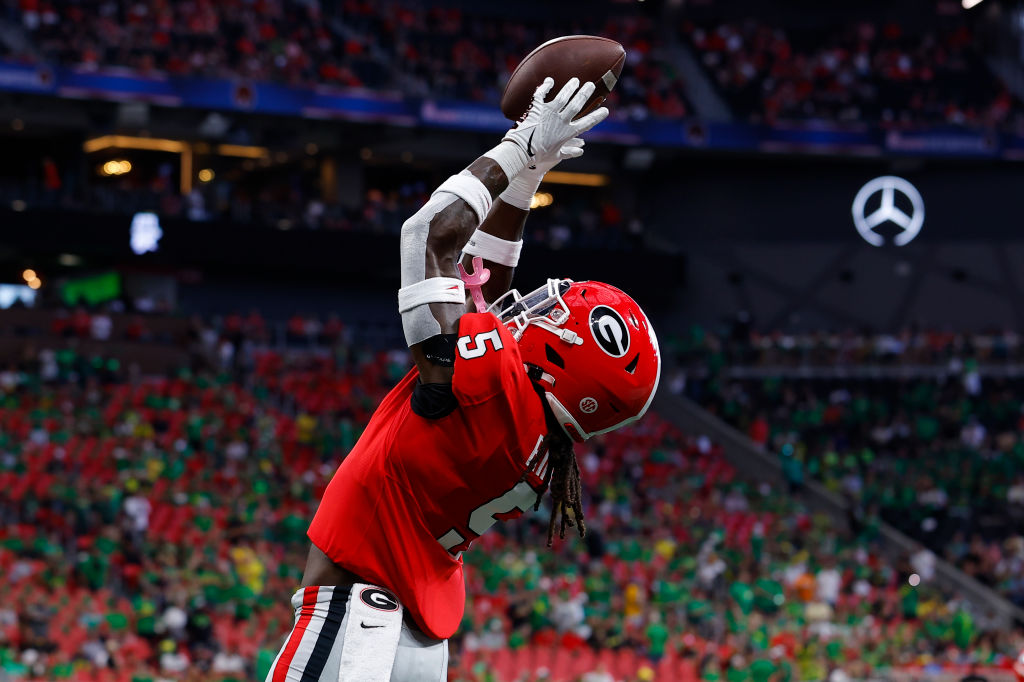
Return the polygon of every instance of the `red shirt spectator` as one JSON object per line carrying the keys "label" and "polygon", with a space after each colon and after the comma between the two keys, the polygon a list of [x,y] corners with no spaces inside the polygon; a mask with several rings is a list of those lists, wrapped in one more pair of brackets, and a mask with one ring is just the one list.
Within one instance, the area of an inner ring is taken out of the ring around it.
{"label": "red shirt spectator", "polygon": [[224,330],[227,335],[235,335],[240,334],[243,330],[243,320],[240,314],[236,313],[232,313],[226,317],[224,323]]}
{"label": "red shirt spectator", "polygon": [[266,334],[266,322],[258,310],[254,309],[250,311],[245,321],[244,326],[246,333],[258,339],[263,339]]}
{"label": "red shirt spectator", "polygon": [[322,330],[322,337],[325,343],[333,344],[339,340],[344,329],[344,326],[340,319],[337,315],[332,314],[328,318]]}
{"label": "red shirt spectator", "polygon": [[81,338],[85,338],[90,335],[91,325],[91,318],[84,308],[79,307],[75,311],[72,316],[70,321],[70,325],[75,335]]}
{"label": "red shirt spectator", "polygon": [[770,428],[768,423],[762,414],[760,415],[751,422],[748,435],[752,441],[763,447],[765,446],[768,440]]}
{"label": "red shirt spectator", "polygon": [[135,315],[125,327],[124,335],[127,340],[134,341],[138,341],[148,337],[149,333],[141,316]]}
{"label": "red shirt spectator", "polygon": [[61,189],[62,183],[59,171],[55,162],[49,156],[43,159],[43,183],[46,190],[51,191],[57,191]]}
{"label": "red shirt spectator", "polygon": [[305,338],[306,324],[305,320],[301,314],[295,313],[289,320],[287,324],[287,333],[290,340],[301,340]]}

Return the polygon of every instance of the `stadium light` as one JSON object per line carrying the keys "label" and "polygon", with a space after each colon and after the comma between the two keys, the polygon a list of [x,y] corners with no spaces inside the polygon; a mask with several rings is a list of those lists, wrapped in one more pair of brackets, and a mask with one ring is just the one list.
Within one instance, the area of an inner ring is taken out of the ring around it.
{"label": "stadium light", "polygon": [[538,192],[531,197],[530,208],[532,209],[546,207],[553,203],[553,195],[547,192]]}
{"label": "stadium light", "polygon": [[962,7],[968,10],[980,4],[984,0],[962,0]]}
{"label": "stadium light", "polygon": [[83,144],[83,148],[86,153],[92,153],[112,148],[167,152],[172,153],[181,153],[186,150],[187,144],[181,141],[161,138],[150,138],[120,135],[107,135],[88,140]]}
{"label": "stadium light", "polygon": [[193,154],[191,146],[183,141],[160,138],[153,138],[119,135],[106,135],[88,140],[83,144],[83,148],[86,153],[93,153],[113,148],[163,152],[179,154],[181,167],[180,180],[180,190],[183,195],[191,192],[192,180],[192,158]]}
{"label": "stadium light", "polygon": [[262,159],[269,158],[269,150],[264,147],[253,146],[249,145],[227,144],[219,144],[215,149],[216,153],[223,156],[230,156],[255,159]]}
{"label": "stadium light", "polygon": [[[105,135],[84,141],[83,148],[86,153],[93,153],[113,148],[176,153],[180,155],[180,190],[183,195],[192,191],[194,148],[192,144],[179,140],[121,135]],[[219,144],[213,149],[217,155],[269,161],[270,155],[268,148],[249,145]],[[199,143],[194,146],[199,149],[204,143]]]}
{"label": "stadium light", "polygon": [[609,177],[603,174],[571,172],[563,171],[549,171],[544,178],[544,182],[556,184],[562,184],[582,186],[598,187],[608,185],[610,181]]}
{"label": "stadium light", "polygon": [[104,163],[101,168],[102,174],[108,176],[125,174],[131,171],[132,167],[131,163],[126,160],[111,160]]}

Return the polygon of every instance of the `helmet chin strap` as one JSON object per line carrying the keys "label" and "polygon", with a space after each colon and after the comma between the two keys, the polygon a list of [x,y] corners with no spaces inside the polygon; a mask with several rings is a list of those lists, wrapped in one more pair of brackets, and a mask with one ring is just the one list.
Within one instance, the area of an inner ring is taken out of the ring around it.
{"label": "helmet chin strap", "polygon": [[541,328],[557,336],[564,342],[574,345],[582,345],[584,342],[582,338],[573,331],[558,327],[543,320],[531,320],[529,323]]}
{"label": "helmet chin strap", "polygon": [[584,442],[590,434],[586,433],[575,419],[553,394],[546,391],[545,396],[547,402],[554,416],[566,434],[575,442]]}
{"label": "helmet chin strap", "polygon": [[540,367],[533,365],[528,365],[524,363],[529,377],[536,382],[547,382],[552,388],[555,384],[555,378],[549,373],[543,371]]}
{"label": "helmet chin strap", "polygon": [[560,426],[565,435],[575,442],[583,442],[589,436],[555,396],[540,384],[544,381],[549,387],[553,387],[555,383],[554,377],[536,365],[524,364],[528,375],[533,382],[535,390],[544,399],[549,411],[548,417],[549,429],[552,428],[552,420]]}

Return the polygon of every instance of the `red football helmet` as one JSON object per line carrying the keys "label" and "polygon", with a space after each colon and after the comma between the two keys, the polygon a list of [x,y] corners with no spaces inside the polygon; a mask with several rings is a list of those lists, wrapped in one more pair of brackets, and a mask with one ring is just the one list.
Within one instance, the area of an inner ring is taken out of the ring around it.
{"label": "red football helmet", "polygon": [[636,421],[646,412],[654,397],[660,377],[661,357],[655,333],[647,317],[633,299],[615,287],[599,282],[549,279],[546,285],[525,296],[512,289],[492,304],[490,310],[504,322],[517,340],[524,363],[535,368],[536,376],[545,389],[548,404],[568,435],[577,443]]}

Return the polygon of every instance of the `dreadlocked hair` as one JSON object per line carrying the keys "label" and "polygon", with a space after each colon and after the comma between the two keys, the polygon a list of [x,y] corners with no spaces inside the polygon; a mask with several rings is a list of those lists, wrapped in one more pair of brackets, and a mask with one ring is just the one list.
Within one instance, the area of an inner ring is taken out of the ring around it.
{"label": "dreadlocked hair", "polygon": [[[546,448],[550,460],[544,480],[550,494],[552,506],[549,522],[546,546],[550,548],[553,544],[556,520],[559,524],[559,538],[564,540],[567,527],[576,527],[581,538],[585,537],[586,527],[582,505],[582,493],[579,467],[571,441],[561,432],[550,431],[545,438],[542,448]],[[538,510],[542,501],[539,494],[533,510]]]}

